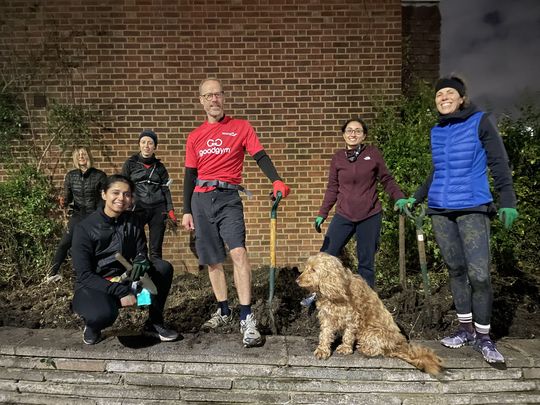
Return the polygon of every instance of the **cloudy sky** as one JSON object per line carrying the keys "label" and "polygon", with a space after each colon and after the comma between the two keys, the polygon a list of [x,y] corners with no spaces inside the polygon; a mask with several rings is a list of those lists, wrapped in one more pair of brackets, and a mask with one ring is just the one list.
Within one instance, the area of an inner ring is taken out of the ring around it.
{"label": "cloudy sky", "polygon": [[540,0],[440,0],[441,22],[441,74],[458,73],[466,80],[471,98],[479,106],[497,113],[513,110],[525,94],[536,99],[540,104]]}

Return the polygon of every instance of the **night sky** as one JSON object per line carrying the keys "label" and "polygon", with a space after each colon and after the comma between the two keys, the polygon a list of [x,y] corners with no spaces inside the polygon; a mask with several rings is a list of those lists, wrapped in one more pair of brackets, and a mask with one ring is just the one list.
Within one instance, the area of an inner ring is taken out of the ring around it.
{"label": "night sky", "polygon": [[525,97],[534,98],[540,105],[540,0],[440,0],[441,22],[441,75],[456,73],[465,79],[471,99],[480,107],[496,113],[516,111],[516,107]]}

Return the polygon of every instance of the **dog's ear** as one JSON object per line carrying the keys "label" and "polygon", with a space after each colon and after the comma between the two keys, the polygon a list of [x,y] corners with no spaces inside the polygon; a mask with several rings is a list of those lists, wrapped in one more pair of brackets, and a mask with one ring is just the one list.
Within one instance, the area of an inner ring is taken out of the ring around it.
{"label": "dog's ear", "polygon": [[320,261],[316,267],[319,277],[319,289],[321,296],[326,297],[333,302],[345,302],[349,300],[350,278],[339,260],[328,255],[320,257]]}
{"label": "dog's ear", "polygon": [[335,284],[333,281],[321,279],[319,287],[320,295],[328,299],[333,302],[347,302],[347,295],[346,297],[347,290],[344,290],[343,285]]}

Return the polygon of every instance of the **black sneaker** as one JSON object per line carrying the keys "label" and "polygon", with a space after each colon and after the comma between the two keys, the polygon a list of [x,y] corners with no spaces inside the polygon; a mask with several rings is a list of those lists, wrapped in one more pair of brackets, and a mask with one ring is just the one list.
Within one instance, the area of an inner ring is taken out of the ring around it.
{"label": "black sneaker", "polygon": [[85,326],[83,333],[83,342],[88,345],[93,345],[97,343],[101,340],[102,336],[101,335],[101,331],[97,330],[97,331],[87,326]]}
{"label": "black sneaker", "polygon": [[163,325],[156,324],[152,324],[146,323],[143,332],[144,335],[158,338],[162,341],[166,342],[173,341],[177,340],[179,338],[179,334],[174,330],[165,328]]}

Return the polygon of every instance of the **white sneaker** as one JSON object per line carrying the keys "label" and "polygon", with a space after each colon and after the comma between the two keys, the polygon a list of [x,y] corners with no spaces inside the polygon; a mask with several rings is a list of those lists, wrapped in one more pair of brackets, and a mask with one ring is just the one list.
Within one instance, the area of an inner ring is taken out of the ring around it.
{"label": "white sneaker", "polygon": [[253,347],[258,346],[262,344],[262,339],[261,335],[257,329],[256,323],[257,323],[255,319],[253,314],[249,314],[246,319],[240,322],[240,332],[243,333],[243,341],[244,347]]}
{"label": "white sneaker", "polygon": [[229,325],[233,322],[233,318],[232,313],[229,315],[221,315],[221,310],[219,307],[216,312],[212,314],[211,318],[204,323],[201,328],[203,331],[213,330],[223,326]]}

